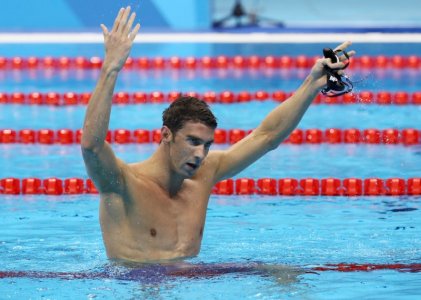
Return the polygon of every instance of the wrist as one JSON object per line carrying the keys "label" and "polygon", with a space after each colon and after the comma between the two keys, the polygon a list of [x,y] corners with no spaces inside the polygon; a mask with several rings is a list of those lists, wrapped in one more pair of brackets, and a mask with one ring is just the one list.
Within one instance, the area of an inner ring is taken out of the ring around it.
{"label": "wrist", "polygon": [[101,71],[102,75],[106,77],[117,76],[120,69],[115,66],[114,66],[107,64],[104,62],[102,66]]}
{"label": "wrist", "polygon": [[309,75],[308,75],[304,81],[304,86],[310,91],[316,93],[320,92],[324,87],[326,83],[325,84],[325,79],[324,75],[323,78],[314,78],[311,74]]}

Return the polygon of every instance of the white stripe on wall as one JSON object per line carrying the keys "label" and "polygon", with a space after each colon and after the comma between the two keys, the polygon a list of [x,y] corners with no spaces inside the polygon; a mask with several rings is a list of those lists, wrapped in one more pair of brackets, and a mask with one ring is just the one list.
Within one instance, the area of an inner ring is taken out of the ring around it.
{"label": "white stripe on wall", "polygon": [[[308,43],[331,42],[341,42],[347,40],[359,43],[421,43],[421,34],[417,33],[395,33],[374,33],[356,34],[352,33],[326,34],[315,33],[313,34],[291,33],[243,33],[239,34],[231,33],[166,33],[162,34],[140,33],[136,38],[135,43]],[[5,44],[28,44],[47,43],[62,44],[85,43],[103,43],[103,37],[101,33],[0,33],[0,43]]]}

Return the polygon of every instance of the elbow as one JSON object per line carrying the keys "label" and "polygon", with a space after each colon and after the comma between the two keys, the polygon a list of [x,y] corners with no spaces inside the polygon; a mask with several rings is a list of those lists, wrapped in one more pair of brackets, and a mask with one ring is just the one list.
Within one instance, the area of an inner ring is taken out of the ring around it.
{"label": "elbow", "polygon": [[81,140],[80,139],[80,144],[82,151],[84,151],[95,152],[96,150],[101,148],[104,144],[104,142],[105,138],[101,138],[91,133],[88,129],[87,131],[87,126],[85,125],[82,131]]}
{"label": "elbow", "polygon": [[274,150],[279,146],[280,142],[279,135],[275,133],[277,132],[272,131],[268,131],[262,130],[260,127],[252,132],[253,136],[253,141],[259,143],[257,144],[261,145],[261,149],[266,153],[270,151]]}
{"label": "elbow", "polygon": [[281,141],[278,136],[271,134],[267,134],[265,140],[266,138],[266,147],[267,151],[271,151],[277,149]]}
{"label": "elbow", "polygon": [[84,138],[82,136],[80,147],[81,145],[82,152],[97,152],[97,148],[98,150],[101,146],[101,144],[99,142],[92,139]]}
{"label": "elbow", "polygon": [[267,150],[269,151],[273,151],[273,150],[277,149],[280,143],[281,142],[275,141],[272,141],[268,142]]}
{"label": "elbow", "polygon": [[93,142],[82,135],[81,141],[80,145],[82,150],[85,151],[85,150],[89,151],[87,150],[92,150],[95,146]]}

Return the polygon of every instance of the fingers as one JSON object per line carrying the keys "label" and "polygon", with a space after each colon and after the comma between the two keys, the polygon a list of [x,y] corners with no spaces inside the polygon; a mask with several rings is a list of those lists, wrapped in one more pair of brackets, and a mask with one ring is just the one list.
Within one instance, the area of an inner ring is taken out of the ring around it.
{"label": "fingers", "polygon": [[347,41],[343,43],[335,48],[334,51],[342,51],[349,47],[352,43],[351,41]]}
{"label": "fingers", "polygon": [[127,28],[127,20],[131,10],[130,6],[129,6],[124,9],[123,8],[123,12],[121,18],[119,22],[119,25],[117,30],[120,32],[125,32],[127,31],[126,26]]}
{"label": "fingers", "polygon": [[[125,35],[129,35],[129,37],[133,40],[137,33],[140,27],[140,26],[136,25],[136,27],[132,29],[132,26],[136,17],[136,13],[134,13],[134,12],[130,14],[131,9],[130,5],[125,8],[121,8],[115,20],[113,27],[112,32],[116,32],[121,33]],[[105,31],[104,34],[106,34]],[[104,32],[104,27],[103,30]],[[107,32],[108,34],[108,29]],[[129,31],[132,30],[131,32]]]}
{"label": "fingers", "polygon": [[138,22],[135,27],[134,27],[132,31],[129,35],[129,38],[132,40],[130,41],[134,41],[134,40],[140,28],[140,24]]}
{"label": "fingers", "polygon": [[113,25],[112,32],[116,32],[118,29],[120,22],[122,16],[124,12],[124,8],[121,8],[119,11],[117,16],[115,20]]}
{"label": "fingers", "polygon": [[352,51],[347,52],[347,56],[343,54],[339,56],[339,61],[344,62],[344,61],[348,61],[350,57],[354,56],[356,53],[356,52],[352,50]]}
{"label": "fingers", "polygon": [[323,59],[322,64],[328,66],[329,68],[333,70],[337,70],[341,69],[345,67],[345,63],[343,62],[332,63],[331,59],[329,58],[325,58],[327,59]]}
{"label": "fingers", "polygon": [[109,32],[107,28],[104,24],[100,24],[100,26],[103,32],[104,38],[108,35]]}
{"label": "fingers", "polygon": [[349,57],[351,57],[355,55],[356,53],[356,51],[352,50],[348,52],[347,53]]}
{"label": "fingers", "polygon": [[133,23],[136,16],[136,13],[133,12],[130,16],[130,17],[125,27],[126,34],[129,34],[129,32],[132,28]]}
{"label": "fingers", "polygon": [[[349,60],[349,58],[355,55],[357,53],[353,50],[346,52],[346,56],[345,54],[340,55],[339,57],[339,61],[343,62]],[[336,47],[334,51],[340,53],[338,52],[342,52],[352,44],[352,42],[348,41],[343,43],[337,47]]]}

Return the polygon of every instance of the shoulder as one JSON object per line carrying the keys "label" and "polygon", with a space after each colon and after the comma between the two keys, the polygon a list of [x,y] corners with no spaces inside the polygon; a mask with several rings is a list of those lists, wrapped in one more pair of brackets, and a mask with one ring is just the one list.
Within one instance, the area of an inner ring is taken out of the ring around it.
{"label": "shoulder", "polygon": [[217,171],[219,167],[221,159],[224,155],[224,151],[218,150],[214,150],[209,152],[209,153],[203,162],[197,175],[200,177],[213,178]]}
{"label": "shoulder", "polygon": [[123,168],[124,168],[123,172],[126,179],[133,178],[139,180],[146,180],[148,176],[146,171],[148,167],[144,166],[143,162],[136,162],[138,163],[134,163],[124,164]]}
{"label": "shoulder", "polygon": [[150,179],[144,167],[138,165],[142,164],[136,163],[126,163],[122,162],[119,165],[121,172],[122,176],[121,183],[121,189],[116,192],[106,193],[101,193],[101,198],[105,200],[114,199],[112,200],[120,199],[127,203],[130,198],[131,200],[134,194],[140,195],[142,191],[148,190],[151,184]]}
{"label": "shoulder", "polygon": [[209,153],[205,160],[204,160],[203,164],[205,167],[205,165],[209,167],[217,167],[219,163],[225,152],[226,151],[220,150],[211,150],[213,151],[209,151]]}

